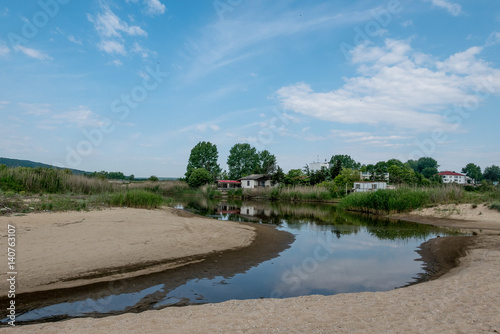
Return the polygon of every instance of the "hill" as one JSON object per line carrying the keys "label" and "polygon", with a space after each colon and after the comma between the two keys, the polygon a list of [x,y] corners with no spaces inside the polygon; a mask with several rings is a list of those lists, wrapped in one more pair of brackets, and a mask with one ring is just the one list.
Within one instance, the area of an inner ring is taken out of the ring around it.
{"label": "hill", "polygon": [[[27,160],[20,160],[16,159],[4,158],[0,157],[0,165],[5,165],[8,167],[29,167],[33,168],[40,167],[47,168],[64,169],[66,168],[58,167],[38,162],[31,161]],[[89,174],[89,172],[83,171],[82,170],[70,169],[73,173],[74,174]]]}

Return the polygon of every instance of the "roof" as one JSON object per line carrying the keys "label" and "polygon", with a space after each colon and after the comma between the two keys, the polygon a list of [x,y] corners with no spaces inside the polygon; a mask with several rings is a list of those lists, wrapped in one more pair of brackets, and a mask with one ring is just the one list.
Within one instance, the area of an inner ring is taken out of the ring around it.
{"label": "roof", "polygon": [[449,171],[446,171],[438,173],[438,175],[443,176],[466,176],[463,174],[458,173]]}
{"label": "roof", "polygon": [[232,180],[217,180],[217,182],[222,183],[240,184],[241,183],[240,181]]}
{"label": "roof", "polygon": [[239,179],[240,180],[256,180],[264,178],[268,179],[269,177],[269,175],[265,174],[253,174],[249,175]]}

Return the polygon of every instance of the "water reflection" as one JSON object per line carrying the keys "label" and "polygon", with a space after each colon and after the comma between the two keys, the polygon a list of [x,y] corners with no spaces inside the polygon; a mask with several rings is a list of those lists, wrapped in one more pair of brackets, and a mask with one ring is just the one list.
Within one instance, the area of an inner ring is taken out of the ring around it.
{"label": "water reflection", "polygon": [[216,264],[198,264],[191,268],[183,268],[176,272],[170,271],[124,280],[120,284],[126,287],[118,293],[114,290],[101,286],[64,295],[64,297],[40,301],[40,297],[30,302],[33,306],[17,318],[19,322],[48,319],[140,311],[175,305],[221,302],[229,299],[280,298],[315,294],[330,295],[340,293],[371,291],[385,291],[411,283],[423,270],[416,250],[421,243],[438,235],[455,234],[447,230],[420,224],[377,219],[373,217],[337,212],[334,205],[317,204],[273,203],[233,201],[211,201],[204,198],[187,197],[176,199],[178,208],[183,208],[215,219],[273,224],[279,229],[295,234],[295,240],[289,249],[281,248],[265,262],[245,260],[245,265],[236,265],[240,259],[223,258],[235,270],[221,274],[208,270],[217,268]]}

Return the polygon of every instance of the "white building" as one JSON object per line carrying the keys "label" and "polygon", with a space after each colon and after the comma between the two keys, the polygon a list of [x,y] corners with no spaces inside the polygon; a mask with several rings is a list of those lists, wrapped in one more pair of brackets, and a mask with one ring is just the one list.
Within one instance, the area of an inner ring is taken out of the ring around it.
{"label": "white building", "polygon": [[[372,173],[370,172],[360,172],[360,178],[363,180],[370,180]],[[389,173],[384,173],[384,179],[387,181],[389,181]]]}
{"label": "white building", "polygon": [[387,183],[385,182],[355,182],[354,185],[354,191],[357,192],[366,192],[375,191],[381,189],[388,189],[387,187]]}
{"label": "white building", "polygon": [[309,170],[310,172],[314,172],[319,171],[324,168],[325,169],[329,169],[333,166],[325,160],[324,162],[313,162],[309,164]]}
{"label": "white building", "polygon": [[250,189],[262,187],[271,187],[272,185],[270,176],[265,174],[253,174],[239,179],[240,182],[241,180],[241,187],[244,188]]}
{"label": "white building", "polygon": [[449,183],[466,184],[467,182],[467,176],[459,173],[448,171],[444,171],[446,172],[441,172],[437,174],[442,177],[443,181],[443,183]]}

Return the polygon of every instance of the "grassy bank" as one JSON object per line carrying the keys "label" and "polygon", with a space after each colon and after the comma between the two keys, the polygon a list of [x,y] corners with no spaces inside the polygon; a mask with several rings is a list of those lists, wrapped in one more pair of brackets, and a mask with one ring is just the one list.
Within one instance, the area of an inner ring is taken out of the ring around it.
{"label": "grassy bank", "polygon": [[472,203],[474,204],[485,203],[489,204],[500,199],[500,190],[496,189],[485,192],[466,192],[463,187],[458,185],[444,185],[439,187],[427,187],[418,188],[402,187],[395,190],[380,190],[373,192],[353,193],[345,197],[339,204],[339,208],[344,210],[373,213],[407,212],[428,206],[443,204],[449,204]]}
{"label": "grassy bank", "polygon": [[265,188],[243,189],[242,196],[245,199],[254,199],[276,201],[291,201],[314,202],[326,202],[334,199],[334,195],[326,187],[310,186],[296,186],[294,187],[287,187]]}
{"label": "grassy bank", "polygon": [[141,188],[138,184],[129,188],[129,185],[113,183],[105,180],[78,175],[74,175],[67,171],[44,168],[27,168],[23,167],[13,168],[0,167],[0,214],[13,213],[24,213],[42,211],[88,210],[98,208],[114,206],[120,206],[151,209],[159,207],[165,203],[161,192],[174,192],[183,186],[176,183],[156,182],[154,186],[148,183],[143,184]]}

